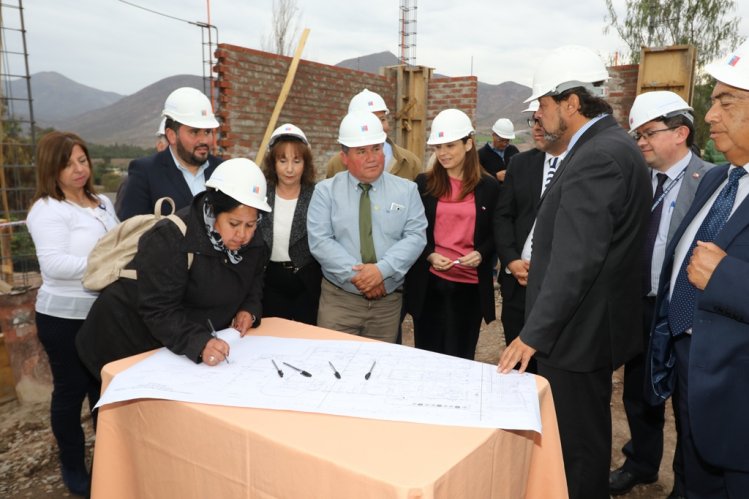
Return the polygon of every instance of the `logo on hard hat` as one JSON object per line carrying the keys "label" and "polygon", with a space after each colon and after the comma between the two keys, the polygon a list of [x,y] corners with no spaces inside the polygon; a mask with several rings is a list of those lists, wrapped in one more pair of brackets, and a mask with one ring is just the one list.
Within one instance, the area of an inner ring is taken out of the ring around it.
{"label": "logo on hard hat", "polygon": [[741,58],[742,57],[736,56],[738,55],[734,55],[729,59],[728,64],[729,65],[733,67],[738,63]]}
{"label": "logo on hard hat", "polygon": [[374,105],[374,101],[371,100],[367,102],[367,106],[369,107],[373,107]]}
{"label": "logo on hard hat", "polygon": [[368,127],[367,125],[363,125],[362,127],[361,125],[361,130],[362,132],[366,132],[368,131]]}
{"label": "logo on hard hat", "polygon": [[207,116],[207,111],[205,110],[201,110],[201,116]]}
{"label": "logo on hard hat", "polygon": [[444,137],[444,131],[440,131],[438,134],[439,139],[440,138]]}
{"label": "logo on hard hat", "polygon": [[259,194],[260,192],[260,187],[257,185],[255,185],[254,187],[253,185],[252,192],[255,194]]}

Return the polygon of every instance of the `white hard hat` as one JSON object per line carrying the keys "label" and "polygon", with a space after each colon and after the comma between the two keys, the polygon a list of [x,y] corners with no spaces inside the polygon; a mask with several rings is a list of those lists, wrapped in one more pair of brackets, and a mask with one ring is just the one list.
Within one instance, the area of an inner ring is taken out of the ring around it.
{"label": "white hard hat", "polygon": [[302,130],[293,124],[288,123],[282,125],[275,129],[270,138],[268,147],[272,147],[279,139],[285,136],[294,137],[300,139],[304,144],[309,145],[309,143],[305,135]]}
{"label": "white hard hat", "polygon": [[720,82],[744,90],[749,90],[749,39],[737,48],[724,57],[706,66],[705,71]]}
{"label": "white hard hat", "polygon": [[167,118],[163,117],[160,122],[159,126],[155,135],[160,137],[161,136],[165,135],[165,127],[166,119]]}
{"label": "white hard hat", "polygon": [[427,144],[432,145],[444,144],[462,139],[474,133],[474,129],[470,119],[465,113],[457,109],[447,109],[440,112],[434,119],[431,125],[430,135]]}
{"label": "white hard hat", "polygon": [[595,87],[593,84],[605,81],[610,77],[603,62],[594,51],[584,46],[569,45],[557,48],[548,54],[542,61],[534,73],[532,95],[523,102],[527,103],[547,95],[556,95],[571,88],[584,87],[592,93],[603,96],[602,87]]}
{"label": "white hard hat", "polygon": [[203,93],[196,89],[189,87],[182,87],[173,91],[166,99],[162,115],[180,123],[194,128],[205,129],[212,129],[217,128],[219,124],[213,113],[211,104],[209,100]]}
{"label": "white hard hat", "polygon": [[340,124],[338,142],[347,147],[358,147],[384,143],[387,137],[384,131],[379,118],[370,111],[357,111],[349,112],[343,119]]}
{"label": "white hard hat", "polygon": [[367,89],[364,89],[353,97],[352,98],[349,104],[348,113],[355,111],[362,110],[372,112],[384,111],[386,113],[390,113],[383,98],[378,94]]}
{"label": "white hard hat", "polygon": [[205,183],[206,187],[213,188],[224,193],[242,204],[267,212],[273,211],[267,202],[267,186],[265,177],[259,167],[251,160],[244,158],[234,158],[223,162],[216,168],[210,177]]}
{"label": "white hard hat", "polygon": [[534,113],[539,110],[540,104],[538,100],[534,100],[529,103],[527,108],[522,111],[523,113],[528,112]]}
{"label": "white hard hat", "polygon": [[678,115],[683,115],[693,122],[694,120],[692,113],[693,109],[678,95],[673,92],[667,91],[653,91],[641,94],[636,97],[629,114],[629,123],[631,132],[648,122],[658,118],[669,118]]}
{"label": "white hard hat", "polygon": [[492,127],[492,132],[493,132],[500,137],[506,139],[515,139],[514,127],[513,123],[509,119],[501,118],[496,121]]}

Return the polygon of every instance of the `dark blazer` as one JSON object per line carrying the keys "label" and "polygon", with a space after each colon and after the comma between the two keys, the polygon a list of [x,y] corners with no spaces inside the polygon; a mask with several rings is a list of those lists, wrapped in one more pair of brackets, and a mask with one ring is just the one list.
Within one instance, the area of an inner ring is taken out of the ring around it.
{"label": "dark blazer", "polygon": [[504,159],[494,152],[490,143],[487,143],[478,151],[480,163],[487,172],[495,178],[497,173],[506,169],[509,162],[514,155],[520,153],[517,147],[511,144],[506,147],[504,154]]}
{"label": "dark blazer", "polygon": [[501,189],[494,216],[494,235],[496,250],[501,266],[498,279],[504,302],[510,300],[521,287],[513,276],[505,272],[506,266],[511,262],[519,259],[525,242],[536,218],[543,176],[545,153],[537,148],[513,156],[508,166],[506,177]]}
{"label": "dark blazer", "polygon": [[607,115],[588,128],[567,153],[540,200],[534,236],[533,256],[527,289],[526,322],[520,334],[523,341],[537,350],[536,360],[551,367],[576,372],[592,372],[606,367],[615,369],[642,351],[641,296],[641,253],[652,195],[647,165],[635,143],[611,116]]}
{"label": "dark blazer", "polygon": [[[153,213],[155,202],[162,197],[169,197],[173,199],[178,210],[190,205],[193,197],[181,171],[177,168],[169,148],[163,151],[147,157],[134,160],[129,164],[127,182],[121,193],[122,199],[117,201],[117,215],[121,221],[136,215]],[[207,181],[218,164],[223,161],[219,158],[209,155],[209,165],[204,173]],[[166,204],[162,213],[167,214],[169,208]]]}
{"label": "dark blazer", "polygon": [[[713,273],[705,290],[697,294],[688,366],[688,392],[690,427],[699,455],[710,464],[727,469],[749,472],[749,451],[744,437],[746,430],[746,416],[749,412],[749,399],[745,396],[749,390],[749,277],[749,198],[746,198],[737,208],[713,242],[727,253]],[[729,165],[721,165],[707,172],[699,186],[692,205],[674,235],[667,249],[656,302],[656,316],[650,342],[658,341],[658,324],[667,324],[669,304],[668,300],[675,249],[689,224],[726,178]],[[651,357],[651,363],[666,360]]]}
{"label": "dark blazer", "polygon": [[[476,219],[474,231],[474,248],[481,253],[482,261],[477,268],[479,292],[483,319],[487,324],[495,319],[495,309],[491,257],[494,252],[493,227],[492,220],[500,188],[498,180],[487,175],[483,175],[474,192],[476,211]],[[434,226],[438,199],[432,196],[425,195],[426,187],[426,174],[419,174],[415,180],[423,202],[428,225],[426,232],[427,242],[425,249],[407,274],[406,285],[406,298],[407,310],[413,317],[419,317],[425,300],[430,265],[426,259],[434,250],[435,246],[434,233]]]}
{"label": "dark blazer", "polygon": [[[302,185],[293,217],[289,241],[289,256],[294,266],[298,269],[297,275],[303,283],[306,289],[312,296],[314,301],[319,301],[322,274],[319,263],[312,256],[309,248],[306,223],[308,207],[314,191],[314,186]],[[270,256],[273,243],[273,231],[274,211],[264,214],[259,226]],[[272,185],[267,192],[269,206],[275,207],[275,189]]]}
{"label": "dark blazer", "polygon": [[[138,271],[138,280],[119,279],[102,291],[77,335],[76,344],[81,360],[98,378],[105,363],[163,346],[196,362],[211,336],[207,323],[209,317],[217,329],[229,327],[238,310],[245,310],[257,318],[253,327],[260,325],[263,274],[267,258],[267,250],[260,237],[255,236],[248,245],[240,250],[241,262],[234,264],[229,263],[224,253],[214,249],[208,238],[203,220],[203,195],[197,195],[193,205],[178,212],[187,225],[185,237],[176,225],[168,220],[161,221],[140,238],[136,255],[128,267]],[[187,252],[194,255],[191,267],[187,269]]]}

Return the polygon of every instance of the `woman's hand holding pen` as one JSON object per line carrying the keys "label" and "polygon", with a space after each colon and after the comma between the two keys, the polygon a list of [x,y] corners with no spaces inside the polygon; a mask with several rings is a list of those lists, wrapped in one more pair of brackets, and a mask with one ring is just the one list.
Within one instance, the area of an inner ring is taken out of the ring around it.
{"label": "woman's hand holding pen", "polygon": [[427,261],[431,264],[434,269],[438,271],[445,271],[450,269],[455,263],[454,261],[438,253],[434,252],[427,257]]}
{"label": "woman's hand holding pen", "polygon": [[229,344],[218,338],[211,338],[206,344],[201,354],[203,363],[210,366],[214,366],[224,361],[229,354]]}

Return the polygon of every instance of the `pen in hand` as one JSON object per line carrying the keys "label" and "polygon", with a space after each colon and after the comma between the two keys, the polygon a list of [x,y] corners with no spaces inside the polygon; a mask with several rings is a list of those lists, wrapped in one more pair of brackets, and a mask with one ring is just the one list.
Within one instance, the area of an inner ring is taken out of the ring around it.
{"label": "pen in hand", "polygon": [[331,361],[328,361],[328,362],[330,366],[333,371],[334,375],[337,379],[341,379],[341,375],[340,374],[334,366]]}
{"label": "pen in hand", "polygon": [[307,377],[313,377],[310,373],[306,371],[289,364],[286,362],[281,362],[286,366],[291,368],[296,371],[301,375]]}
{"label": "pen in hand", "polygon": [[[209,327],[211,331],[211,336],[216,339],[218,339],[218,337],[215,329],[209,317],[207,321]],[[224,361],[228,364],[230,363],[228,359],[228,353],[226,353]]]}
{"label": "pen in hand", "polygon": [[367,380],[369,379],[376,364],[376,362],[375,360],[370,368],[369,373],[368,371],[365,375],[365,380]]}
{"label": "pen in hand", "polygon": [[277,372],[278,376],[282,378],[284,375],[283,371],[278,367],[274,359],[271,359],[272,362]]}

